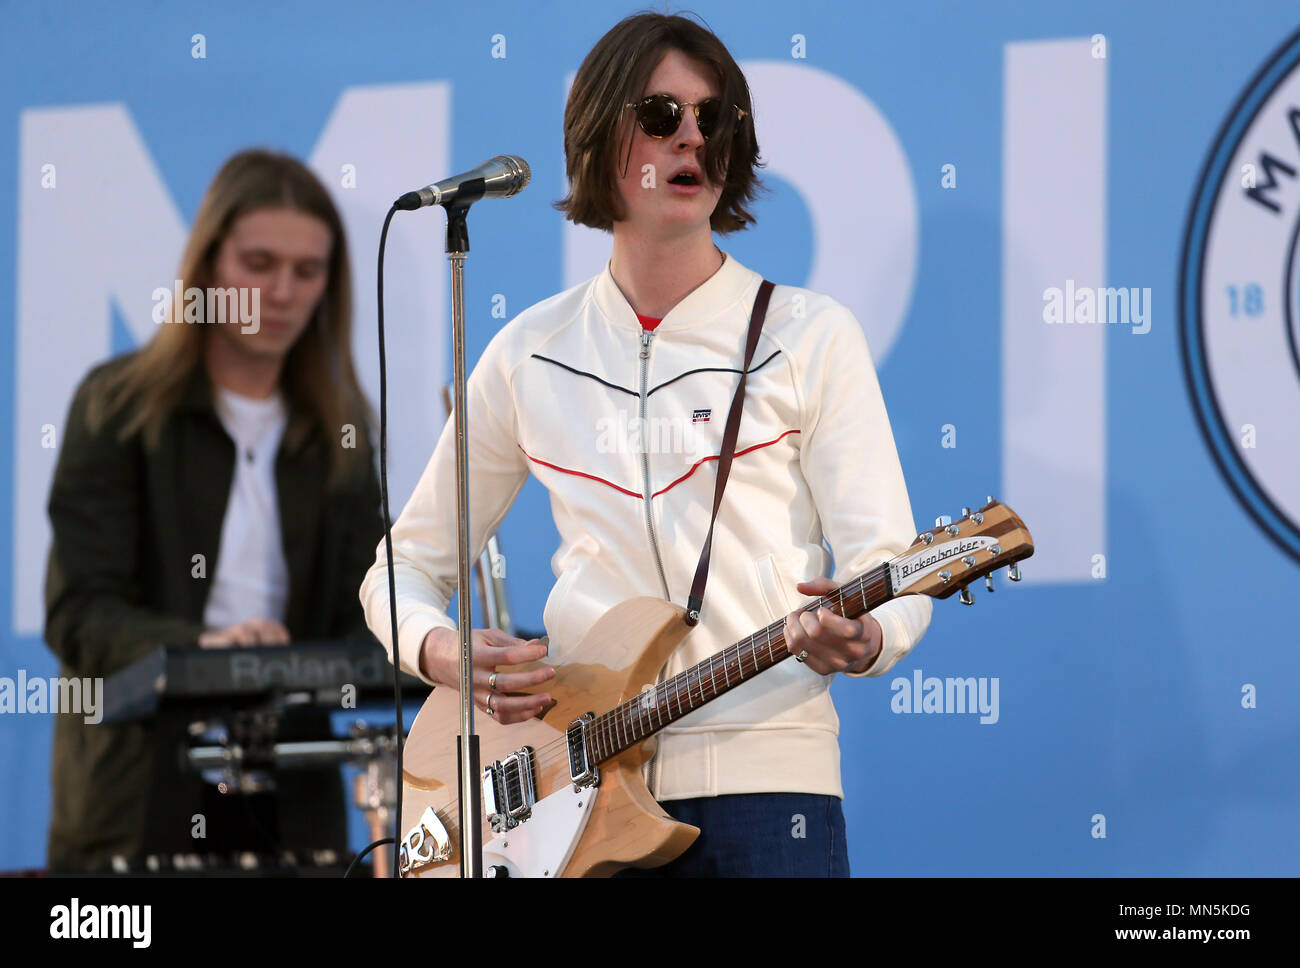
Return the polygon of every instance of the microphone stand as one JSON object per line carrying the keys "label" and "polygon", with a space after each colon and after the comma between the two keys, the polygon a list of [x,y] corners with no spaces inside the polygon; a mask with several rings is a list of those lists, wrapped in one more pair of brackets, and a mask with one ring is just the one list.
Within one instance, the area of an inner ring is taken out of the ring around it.
{"label": "microphone stand", "polygon": [[460,825],[461,877],[482,878],[482,823],[481,790],[477,782],[479,775],[479,737],[474,731],[474,711],[472,672],[472,600],[470,568],[468,474],[468,445],[464,332],[464,263],[469,244],[466,217],[470,206],[484,195],[486,188],[484,179],[479,178],[463,183],[454,200],[443,205],[447,212],[446,247],[451,269],[453,340],[453,375],[456,446],[458,528],[458,616],[460,651],[461,730],[458,739],[458,770]]}
{"label": "microphone stand", "polygon": [[[477,562],[478,598],[486,627],[510,632],[512,628],[504,578],[495,576],[495,562],[503,556],[498,536],[494,534],[488,537],[486,545]],[[443,386],[443,403],[448,413],[452,412],[453,405],[452,388],[450,384]]]}

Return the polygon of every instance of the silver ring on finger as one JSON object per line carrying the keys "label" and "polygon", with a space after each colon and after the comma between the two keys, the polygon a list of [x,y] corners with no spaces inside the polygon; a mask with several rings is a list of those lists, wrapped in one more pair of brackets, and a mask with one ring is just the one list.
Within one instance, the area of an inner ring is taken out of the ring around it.
{"label": "silver ring on finger", "polygon": [[796,656],[797,662],[804,663],[807,658],[809,654],[807,650],[803,650]]}
{"label": "silver ring on finger", "polygon": [[486,712],[491,716],[495,716],[495,711],[493,705],[493,697],[490,693],[486,700]]}
{"label": "silver ring on finger", "polygon": [[490,691],[496,691],[496,681],[499,674],[495,672],[490,675],[488,683]]}

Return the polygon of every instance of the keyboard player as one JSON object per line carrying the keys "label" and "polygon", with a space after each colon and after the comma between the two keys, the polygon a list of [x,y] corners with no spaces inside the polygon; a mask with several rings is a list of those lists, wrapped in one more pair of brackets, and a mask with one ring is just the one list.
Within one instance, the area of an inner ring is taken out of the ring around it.
{"label": "keyboard player", "polygon": [[[185,298],[163,305],[153,337],[143,348],[94,368],[78,386],[65,425],[48,505],[53,535],[46,579],[46,639],[66,676],[107,677],[164,643],[214,648],[367,635],[356,593],[382,532],[368,423],[371,418],[350,358],[351,296],[346,243],[339,214],[321,182],[294,158],[264,151],[246,151],[227,160],[205,194],[182,256],[176,292]],[[84,871],[139,865],[147,855],[346,848],[345,801],[339,769],[282,771],[275,795],[226,797],[180,765],[185,724],[162,716],[143,723],[87,725],[78,715],[56,719],[48,858],[51,870]],[[305,720],[278,738],[293,740],[321,726]]]}

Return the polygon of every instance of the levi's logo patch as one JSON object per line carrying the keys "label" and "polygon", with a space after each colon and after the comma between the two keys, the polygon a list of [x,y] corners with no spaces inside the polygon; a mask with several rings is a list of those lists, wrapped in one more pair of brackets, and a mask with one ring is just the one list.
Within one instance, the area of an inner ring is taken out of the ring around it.
{"label": "levi's logo patch", "polygon": [[693,412],[692,422],[694,423],[709,422],[711,417],[711,408],[704,409],[694,409]]}

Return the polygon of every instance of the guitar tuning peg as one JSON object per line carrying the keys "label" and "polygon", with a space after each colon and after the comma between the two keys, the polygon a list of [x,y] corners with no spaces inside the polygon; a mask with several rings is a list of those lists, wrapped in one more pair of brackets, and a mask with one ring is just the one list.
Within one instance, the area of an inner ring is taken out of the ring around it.
{"label": "guitar tuning peg", "polygon": [[1023,577],[1017,564],[1012,564],[1008,570],[1007,576],[1011,581],[1016,582],[1021,581]]}
{"label": "guitar tuning peg", "polygon": [[986,498],[986,505],[994,503],[994,498],[989,494]]}
{"label": "guitar tuning peg", "polygon": [[971,509],[969,507],[963,506],[961,509],[961,518],[970,518]]}
{"label": "guitar tuning peg", "polygon": [[951,517],[947,515],[942,515],[935,519],[935,527],[946,527],[952,523]]}
{"label": "guitar tuning peg", "polygon": [[975,601],[973,594],[970,591],[969,587],[963,587],[960,592],[959,599],[963,605],[973,605]]}
{"label": "guitar tuning peg", "polygon": [[985,575],[985,587],[988,592],[992,593],[996,590],[993,581],[992,573],[990,573]]}

